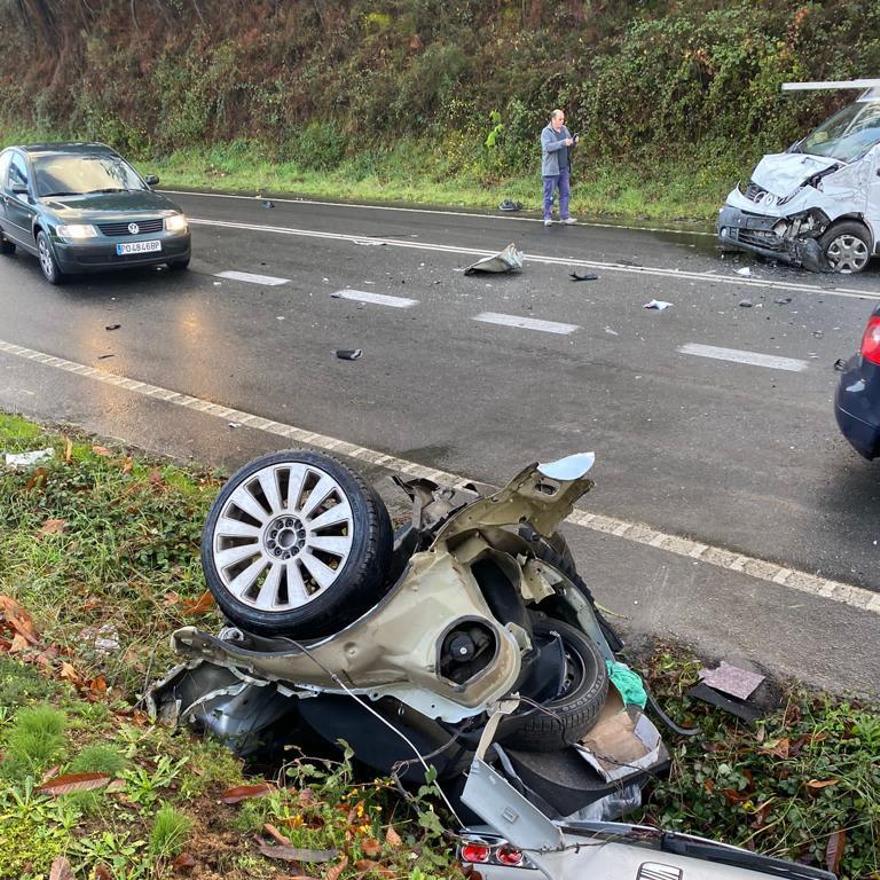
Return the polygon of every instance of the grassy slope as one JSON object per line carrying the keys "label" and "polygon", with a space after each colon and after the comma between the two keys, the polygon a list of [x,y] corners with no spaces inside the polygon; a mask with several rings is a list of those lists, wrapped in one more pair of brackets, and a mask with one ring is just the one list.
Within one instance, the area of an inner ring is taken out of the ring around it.
{"label": "grassy slope", "polygon": [[[179,853],[192,857],[206,878],[265,880],[279,873],[259,852],[253,836],[269,821],[299,846],[340,848],[350,861],[341,878],[386,876],[368,862],[377,860],[397,877],[415,880],[456,876],[434,815],[423,801],[418,822],[391,794],[389,781],[357,782],[346,765],[293,764],[284,789],[231,807],[218,801],[222,791],[243,781],[241,765],[219,746],[151,725],[132,706],[145,684],[174,662],[167,647],[170,630],[187,622],[212,628],[220,621],[210,607],[195,618],[186,610],[204,589],[198,563],[198,537],[205,513],[219,486],[217,476],[150,459],[73,434],[49,431],[22,419],[0,414],[0,453],[52,447],[55,459],[29,472],[0,468],[0,596],[11,597],[32,614],[39,641],[31,647],[12,643],[13,629],[0,617],[0,878],[43,880],[54,857],[65,854],[82,880],[101,862],[111,867],[116,880],[171,877]],[[685,741],[672,738],[673,770],[669,780],[655,783],[643,819],[779,855],[825,864],[831,842],[845,830],[840,873],[843,878],[872,878],[880,868],[880,716],[871,707],[786,687],[779,708],[753,730],[684,696],[701,664],[682,649],[660,647],[649,658],[635,659],[655,691],[680,723],[700,725],[702,735]],[[33,791],[45,774],[98,771],[120,780],[118,793],[90,792],[50,798]],[[100,627],[120,644],[107,655],[95,649],[93,633]],[[322,876],[320,865],[303,872]],[[386,832],[391,824],[403,841]]]}

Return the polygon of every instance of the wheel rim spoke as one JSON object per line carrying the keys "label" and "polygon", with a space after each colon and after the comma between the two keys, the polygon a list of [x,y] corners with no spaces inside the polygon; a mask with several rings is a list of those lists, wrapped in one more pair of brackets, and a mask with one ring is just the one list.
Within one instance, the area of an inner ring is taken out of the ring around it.
{"label": "wheel rim spoke", "polygon": [[277,478],[277,472],[274,470],[261,472],[258,476],[259,483],[270,507],[270,512],[274,514],[280,513],[282,509],[282,505]]}
{"label": "wheel rim spoke", "polygon": [[260,574],[269,563],[265,558],[260,557],[238,575],[229,583],[228,588],[233,594],[240,598],[250,589]]}
{"label": "wheel rim spoke", "polygon": [[299,504],[303,489],[307,472],[305,466],[301,464],[295,464],[290,466],[288,473],[289,474],[287,500],[287,509],[294,512],[299,512]]}
{"label": "wheel rim spoke", "polygon": [[328,552],[343,558],[347,555],[351,546],[351,538],[347,536],[313,536],[308,539],[307,543],[307,547]]}
{"label": "wheel rim spoke", "polygon": [[307,602],[310,597],[304,582],[298,563],[295,560],[287,565],[287,573],[288,595],[290,601],[296,603],[303,604]]}
{"label": "wheel rim spoke", "polygon": [[351,520],[351,509],[347,503],[341,503],[332,507],[308,522],[309,529],[313,532],[326,527]]}
{"label": "wheel rim spoke", "polygon": [[259,527],[250,525],[242,521],[231,519],[227,517],[221,517],[217,523],[216,534],[219,537],[253,537],[255,540],[259,537],[261,529]]}
{"label": "wheel rim spoke", "polygon": [[304,552],[300,557],[304,565],[322,590],[330,586],[334,581],[337,575],[337,571],[335,571],[309,552]]}
{"label": "wheel rim spoke", "polygon": [[242,546],[232,547],[215,553],[215,559],[219,567],[224,569],[239,562],[243,561],[260,553],[260,545],[256,542]]}
{"label": "wheel rim spoke", "polygon": [[304,519],[308,520],[312,512],[327,499],[331,492],[338,489],[336,482],[329,477],[322,474],[318,482],[312,490],[305,505],[303,507],[301,512]]}
{"label": "wheel rim spoke", "polygon": [[271,567],[260,589],[257,597],[255,603],[258,608],[265,610],[270,610],[277,604],[278,594],[283,567],[281,563],[275,562]]}
{"label": "wheel rim spoke", "polygon": [[267,513],[248,490],[245,484],[236,489],[231,498],[230,502],[262,524],[267,520]]}

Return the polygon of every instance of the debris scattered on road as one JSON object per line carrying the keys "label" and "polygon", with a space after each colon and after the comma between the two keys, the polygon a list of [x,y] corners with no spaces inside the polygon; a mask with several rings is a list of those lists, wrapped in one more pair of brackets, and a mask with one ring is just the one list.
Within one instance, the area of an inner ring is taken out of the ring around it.
{"label": "debris scattered on road", "polygon": [[644,309],[662,311],[674,304],[669,302],[655,299],[653,299],[643,306]]}
{"label": "debris scattered on road", "polygon": [[499,205],[499,210],[505,212],[516,212],[522,210],[522,203],[508,199],[504,199]]}
{"label": "debris scattered on road", "polygon": [[5,453],[5,463],[7,467],[14,469],[22,469],[34,466],[54,458],[54,448],[45,448],[23,453]]}
{"label": "debris scattered on road", "polygon": [[517,249],[515,243],[510,243],[504,250],[493,256],[482,258],[464,270],[465,275],[480,273],[503,273],[522,270],[523,264],[523,253]]}
{"label": "debris scattered on road", "polygon": [[107,623],[99,627],[91,626],[82,630],[79,635],[80,642],[90,645],[98,654],[108,655],[116,652],[120,647],[118,632],[112,624]]}
{"label": "debris scattered on road", "polygon": [[589,281],[598,280],[599,276],[593,273],[589,273],[584,271],[575,269],[570,273],[570,277],[575,281]]}
{"label": "debris scattered on road", "polygon": [[608,326],[607,325],[604,329],[604,333],[614,336],[619,336],[619,333]]}
{"label": "debris scattered on road", "polygon": [[788,296],[789,297],[779,297],[774,299],[774,303],[778,305],[786,305],[792,302],[792,297]]}
{"label": "debris scattered on road", "polygon": [[361,349],[356,349],[352,350],[336,350],[335,354],[338,359],[352,361],[361,358],[363,353]]}
{"label": "debris scattered on road", "polygon": [[116,323],[108,325],[106,325],[105,328],[106,331],[114,331],[120,328],[122,324]]}
{"label": "debris scattered on road", "polygon": [[751,268],[746,266],[736,270],[736,274],[743,277],[751,277],[752,273]]}
{"label": "debris scattered on road", "polygon": [[835,371],[841,372],[845,372],[847,363],[844,359],[838,358],[834,363],[833,367]]}
{"label": "debris scattered on road", "polygon": [[275,207],[274,203],[268,200],[264,200],[262,203],[262,207],[265,208],[273,208]]}
{"label": "debris scattered on road", "polygon": [[715,670],[704,668],[698,673],[703,682],[713,689],[741,700],[747,700],[761,683],[765,680],[765,676],[730,664],[722,660]]}
{"label": "debris scattered on road", "polygon": [[725,711],[751,724],[761,718],[763,713],[757,706],[735,699],[726,697],[708,686],[705,682],[701,682],[687,691],[687,695],[707,703]]}
{"label": "debris scattered on road", "polygon": [[229,422],[227,426],[231,429],[237,429],[243,426],[239,423],[235,422]]}
{"label": "debris scattered on road", "polygon": [[812,335],[816,338],[821,338],[824,336],[824,332],[821,330],[814,330]]}
{"label": "debris scattered on road", "polygon": [[281,321],[285,320],[285,316],[276,316],[276,320]]}
{"label": "debris scattered on road", "polygon": [[753,308],[753,302],[749,299],[743,299],[737,304],[742,308]]}
{"label": "debris scattered on road", "polygon": [[213,286],[221,286],[222,282],[218,281],[214,281],[213,284]]}
{"label": "debris scattered on road", "polygon": [[387,242],[383,241],[379,241],[368,239],[360,239],[354,241],[354,244],[362,246],[385,246]]}
{"label": "debris scattered on road", "polygon": [[111,358],[115,357],[115,354],[111,353],[107,354],[105,354],[98,356],[98,360],[102,360]]}

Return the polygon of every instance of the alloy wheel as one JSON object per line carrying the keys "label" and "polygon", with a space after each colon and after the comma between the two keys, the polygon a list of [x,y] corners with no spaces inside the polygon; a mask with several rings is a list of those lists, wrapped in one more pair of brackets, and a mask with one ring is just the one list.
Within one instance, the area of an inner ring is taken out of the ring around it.
{"label": "alloy wheel", "polygon": [[844,233],[834,238],[828,246],[826,251],[826,255],[830,265],[836,272],[857,272],[864,268],[870,256],[867,244],[860,238],[849,233]]}

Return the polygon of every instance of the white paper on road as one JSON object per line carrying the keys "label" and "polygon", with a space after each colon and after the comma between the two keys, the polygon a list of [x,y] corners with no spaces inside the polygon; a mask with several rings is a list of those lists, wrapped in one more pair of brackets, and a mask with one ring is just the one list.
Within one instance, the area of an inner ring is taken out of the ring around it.
{"label": "white paper on road", "polygon": [[230,270],[217,273],[217,277],[268,286],[278,286],[289,282],[289,279],[272,276]]}
{"label": "white paper on road", "polygon": [[569,324],[491,312],[484,312],[474,317],[474,320],[482,322],[525,329],[564,335],[570,334],[579,329],[578,325]]}
{"label": "white paper on road", "polygon": [[680,353],[743,364],[773,369],[796,372],[807,370],[808,363],[802,360],[741,350],[698,344],[689,343],[681,346],[677,349]]}
{"label": "white paper on road", "polygon": [[332,297],[397,308],[409,308],[418,304],[418,300],[350,289],[344,289],[331,294]]}

